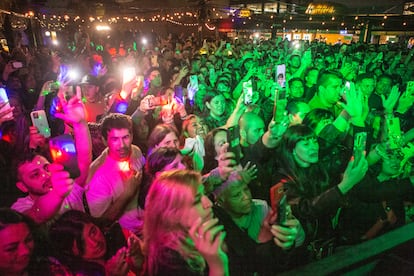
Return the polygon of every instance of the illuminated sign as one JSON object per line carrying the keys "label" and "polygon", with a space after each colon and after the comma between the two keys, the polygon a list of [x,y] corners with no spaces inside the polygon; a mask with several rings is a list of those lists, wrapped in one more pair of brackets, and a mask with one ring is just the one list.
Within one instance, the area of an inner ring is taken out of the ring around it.
{"label": "illuminated sign", "polygon": [[249,9],[240,9],[238,12],[238,17],[242,18],[246,18],[251,16],[251,10]]}
{"label": "illuminated sign", "polygon": [[335,6],[328,4],[318,4],[310,3],[307,8],[305,12],[306,14],[317,15],[329,14],[333,14],[337,11],[336,10]]}

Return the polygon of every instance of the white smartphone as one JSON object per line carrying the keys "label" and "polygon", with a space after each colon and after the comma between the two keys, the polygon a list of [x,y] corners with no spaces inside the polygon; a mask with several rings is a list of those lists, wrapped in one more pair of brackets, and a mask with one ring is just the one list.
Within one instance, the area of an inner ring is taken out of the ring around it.
{"label": "white smartphone", "polygon": [[253,90],[252,81],[250,80],[246,82],[243,82],[243,87],[244,99],[244,103],[245,105],[249,105],[252,104],[253,100]]}
{"label": "white smartphone", "polygon": [[[7,110],[11,108],[7,94],[4,88],[0,88],[0,104],[6,103],[5,106],[4,106],[0,109],[0,113]],[[13,117],[12,113],[7,114],[9,115],[4,116],[5,119],[12,119]]]}
{"label": "white smartphone", "polygon": [[50,128],[47,119],[46,114],[44,110],[39,110],[35,111],[32,111],[31,114],[30,114],[33,126],[35,126],[38,130],[40,134],[47,138],[51,136]]}
{"label": "white smartphone", "polygon": [[277,65],[276,76],[276,80],[282,88],[285,88],[286,86],[286,65],[284,64],[280,64],[282,65]]}
{"label": "white smartphone", "polygon": [[195,88],[196,89],[198,89],[198,79],[197,75],[192,75],[191,74],[190,79],[191,86]]}

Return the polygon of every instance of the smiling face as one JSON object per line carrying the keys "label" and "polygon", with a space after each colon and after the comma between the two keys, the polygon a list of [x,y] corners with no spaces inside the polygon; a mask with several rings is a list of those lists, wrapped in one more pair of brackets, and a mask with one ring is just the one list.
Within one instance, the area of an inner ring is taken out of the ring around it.
{"label": "smiling face", "polygon": [[319,146],[318,142],[316,138],[309,138],[311,139],[302,140],[298,141],[293,151],[293,155],[294,159],[298,165],[300,167],[304,167],[302,168],[308,167],[312,164],[314,164],[318,162],[318,156]]}
{"label": "smiling face", "polygon": [[0,230],[0,275],[22,275],[29,263],[34,247],[34,241],[32,236],[28,227],[25,223],[17,223],[15,224],[11,224]]}
{"label": "smiling face", "polygon": [[82,233],[82,237],[84,244],[84,252],[82,258],[88,260],[99,259],[103,257],[106,252],[106,241],[104,236],[101,230],[95,224],[91,223],[87,223],[84,227]]}

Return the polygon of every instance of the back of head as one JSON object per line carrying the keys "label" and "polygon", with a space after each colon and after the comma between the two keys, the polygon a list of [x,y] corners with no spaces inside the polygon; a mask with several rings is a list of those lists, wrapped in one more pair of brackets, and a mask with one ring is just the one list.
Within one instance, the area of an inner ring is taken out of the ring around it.
{"label": "back of head", "polygon": [[245,130],[247,130],[250,126],[259,121],[262,121],[263,123],[263,119],[260,116],[253,112],[244,112],[239,121],[239,123],[240,129]]}
{"label": "back of head", "polygon": [[132,129],[133,125],[130,116],[118,113],[110,113],[103,118],[101,122],[101,128],[102,136],[103,136],[105,140],[107,140],[108,134],[112,129],[128,129],[131,134],[132,134]]}
{"label": "back of head", "polygon": [[164,147],[160,147],[153,150],[146,160],[145,171],[148,174],[153,177],[154,177],[156,173],[162,171],[165,166],[172,163],[178,155],[182,155],[179,149],[175,148]]}
{"label": "back of head", "polygon": [[314,130],[315,130],[318,124],[319,123],[323,120],[330,119],[328,120],[332,120],[334,119],[334,115],[330,111],[322,109],[317,109],[319,108],[311,110],[308,114],[307,113],[303,121],[303,124],[309,127]]}
{"label": "back of head", "polygon": [[49,229],[49,237],[51,242],[54,247],[56,254],[67,257],[70,256],[74,257],[73,249],[75,245],[78,249],[80,254],[78,255],[83,255],[85,248],[84,249],[83,232],[84,226],[89,223],[93,223],[93,218],[83,212],[75,210],[70,210],[59,217]]}
{"label": "back of head", "polygon": [[0,230],[2,230],[10,225],[22,223],[26,224],[28,227],[32,227],[33,225],[32,221],[29,218],[22,214],[9,208],[0,208]]}

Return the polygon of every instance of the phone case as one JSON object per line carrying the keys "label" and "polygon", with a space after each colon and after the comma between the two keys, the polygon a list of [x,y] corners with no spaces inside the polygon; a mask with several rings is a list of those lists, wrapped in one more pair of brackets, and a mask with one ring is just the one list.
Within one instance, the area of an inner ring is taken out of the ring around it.
{"label": "phone case", "polygon": [[246,82],[243,82],[243,83],[244,101],[245,105],[250,105],[252,103],[253,97],[253,92],[252,81],[250,80]]}
{"label": "phone case", "polygon": [[233,152],[235,155],[235,159],[238,165],[239,163],[240,165],[240,160],[241,154],[240,143],[239,128],[238,126],[234,126],[227,129],[227,141],[229,144],[228,152]]}
{"label": "phone case", "polygon": [[[5,110],[10,109],[10,106],[8,97],[6,92],[4,88],[0,88],[0,104],[6,103],[6,105],[0,109],[0,112],[7,111]],[[6,119],[12,119],[13,117],[13,115],[11,113],[4,117]]]}
{"label": "phone case", "polygon": [[38,130],[40,134],[47,138],[51,136],[50,128],[48,123],[46,114],[44,110],[38,110],[36,111],[32,111],[30,114],[33,126],[35,126]]}
{"label": "phone case", "polygon": [[78,165],[77,154],[75,144],[73,138],[67,134],[54,137],[49,140],[49,145],[51,156],[54,162],[64,165],[64,169],[70,173],[70,177],[74,179],[78,177],[80,173]]}
{"label": "phone case", "polygon": [[355,165],[359,163],[359,161],[362,157],[364,154],[366,147],[367,133],[365,132],[360,132],[355,134],[354,141],[353,153],[354,157],[354,163]]}
{"label": "phone case", "polygon": [[287,199],[285,193],[280,200],[277,207],[277,220],[276,224],[281,225],[285,225],[287,220]]}
{"label": "phone case", "polygon": [[276,76],[276,80],[282,88],[285,88],[286,86],[286,65],[284,64],[280,64],[282,65],[277,65]]}

